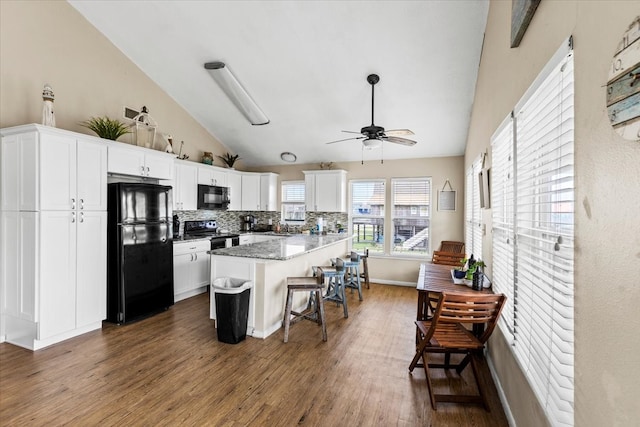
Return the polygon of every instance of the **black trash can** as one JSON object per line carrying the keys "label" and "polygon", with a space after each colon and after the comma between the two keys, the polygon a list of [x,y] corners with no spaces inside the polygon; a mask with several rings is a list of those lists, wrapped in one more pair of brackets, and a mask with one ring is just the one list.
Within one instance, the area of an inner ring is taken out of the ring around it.
{"label": "black trash can", "polygon": [[243,341],[246,337],[250,295],[252,282],[243,279],[225,278],[214,279],[212,286],[214,292],[216,316],[217,335],[218,341],[226,343],[235,344]]}

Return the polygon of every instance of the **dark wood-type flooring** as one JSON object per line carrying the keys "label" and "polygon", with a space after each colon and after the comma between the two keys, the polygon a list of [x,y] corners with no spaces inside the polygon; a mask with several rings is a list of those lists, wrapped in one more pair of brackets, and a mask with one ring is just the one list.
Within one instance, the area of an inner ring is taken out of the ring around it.
{"label": "dark wood-type flooring", "polygon": [[[292,326],[288,343],[284,345],[282,329],[264,340],[251,338],[235,345],[218,342],[213,322],[208,319],[209,295],[204,294],[179,302],[166,312],[130,325],[120,326],[105,323],[103,329],[33,352],[6,343],[0,344],[0,426],[113,426],[207,425],[220,426],[506,426],[507,422],[486,364],[480,376],[488,385],[491,411],[487,413],[481,406],[440,403],[437,412],[431,411],[422,367],[409,374],[408,367],[414,353],[417,291],[413,288],[372,284],[370,289],[363,289],[365,301],[359,302],[355,293],[349,295],[349,318],[343,318],[341,307],[327,303],[328,342],[322,343],[320,326],[306,320]],[[453,370],[447,373],[442,370],[434,384],[436,390],[453,386],[456,390],[475,391],[472,375],[465,370],[461,379]]]}

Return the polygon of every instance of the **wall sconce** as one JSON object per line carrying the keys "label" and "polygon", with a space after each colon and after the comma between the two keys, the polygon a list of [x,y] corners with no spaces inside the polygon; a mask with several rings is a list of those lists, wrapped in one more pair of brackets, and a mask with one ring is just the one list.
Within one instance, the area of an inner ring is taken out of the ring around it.
{"label": "wall sconce", "polygon": [[218,84],[228,97],[248,120],[253,125],[264,125],[269,123],[269,120],[237,79],[231,72],[226,64],[222,62],[217,61],[205,63],[204,67]]}

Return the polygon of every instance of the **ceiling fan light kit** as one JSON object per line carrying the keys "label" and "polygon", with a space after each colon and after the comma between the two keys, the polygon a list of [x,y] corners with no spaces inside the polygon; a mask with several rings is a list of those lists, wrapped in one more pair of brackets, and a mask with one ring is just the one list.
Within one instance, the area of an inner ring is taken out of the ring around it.
{"label": "ceiling fan light kit", "polygon": [[363,136],[348,138],[329,142],[326,144],[330,144],[350,140],[362,140],[363,148],[369,150],[381,146],[383,141],[409,146],[414,146],[417,142],[400,136],[401,135],[413,135],[414,133],[408,129],[398,129],[385,131],[384,127],[374,125],[374,87],[380,80],[379,76],[375,74],[371,74],[367,76],[367,81],[371,86],[371,124],[361,128],[360,132],[346,131],[342,132],[360,134]]}
{"label": "ceiling fan light kit", "polygon": [[269,123],[269,120],[264,113],[251,97],[246,90],[232,73],[229,68],[224,62],[215,61],[206,63],[205,62],[204,67],[238,109],[249,121],[253,125],[265,125]]}

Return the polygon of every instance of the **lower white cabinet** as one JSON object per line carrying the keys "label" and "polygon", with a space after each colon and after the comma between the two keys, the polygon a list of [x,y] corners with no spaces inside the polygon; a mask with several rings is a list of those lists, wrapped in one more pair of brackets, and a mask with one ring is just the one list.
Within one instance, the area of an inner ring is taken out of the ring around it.
{"label": "lower white cabinet", "polygon": [[5,323],[6,341],[32,350],[36,350],[86,332],[101,328],[102,320],[106,318],[106,233],[107,213],[103,211],[44,211],[40,212],[3,212],[1,216],[2,244],[2,283],[5,297],[3,311]]}
{"label": "lower white cabinet", "polygon": [[206,252],[210,250],[210,240],[203,240],[200,241],[174,242],[173,252],[174,254],[174,299],[176,302],[207,291],[210,278],[210,255]]}

